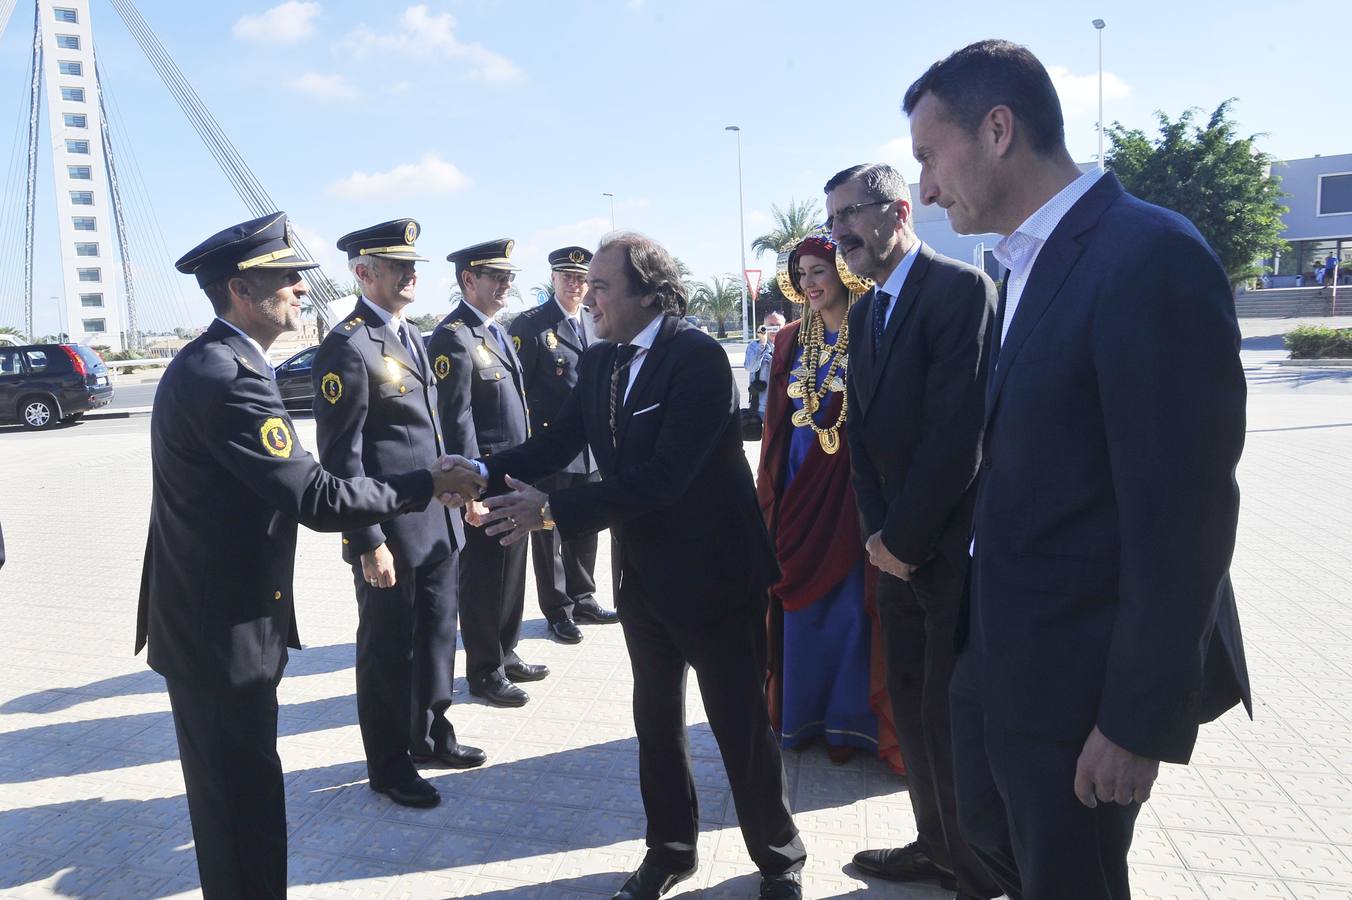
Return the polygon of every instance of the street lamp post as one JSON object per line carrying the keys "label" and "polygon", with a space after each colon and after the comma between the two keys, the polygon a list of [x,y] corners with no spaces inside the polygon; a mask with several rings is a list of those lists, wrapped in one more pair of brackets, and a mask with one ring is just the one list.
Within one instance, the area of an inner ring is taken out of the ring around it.
{"label": "street lamp post", "polygon": [[611,229],[613,233],[616,229],[614,203],[614,194],[610,192],[603,192],[602,196],[609,198],[610,206]]}
{"label": "street lamp post", "polygon": [[740,281],[743,304],[743,338],[749,341],[752,331],[752,302],[748,295],[749,294],[746,276],[746,257],[745,226],[740,127],[736,125],[725,126],[725,130],[736,133],[737,147],[739,207],[739,229],[741,265]]}
{"label": "street lamp post", "polygon": [[1098,33],[1098,166],[1101,171],[1105,168],[1104,155],[1103,64],[1103,31],[1106,25],[1104,19],[1095,19],[1091,22]]}
{"label": "street lamp post", "polygon": [[65,305],[61,297],[53,296],[50,299],[56,303],[58,308],[60,333],[59,336],[59,342],[64,343],[68,341],[68,337],[66,322],[66,314]]}

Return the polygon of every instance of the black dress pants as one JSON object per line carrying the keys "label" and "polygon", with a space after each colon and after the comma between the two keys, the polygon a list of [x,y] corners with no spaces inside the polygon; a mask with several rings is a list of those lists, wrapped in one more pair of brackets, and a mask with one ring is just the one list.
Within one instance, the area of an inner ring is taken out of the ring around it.
{"label": "black dress pants", "polygon": [[941,554],[917,570],[910,583],[881,572],[876,592],[884,642],[888,688],[894,712],[894,723],[907,772],[908,793],[915,815],[919,845],[933,861],[955,873],[960,894],[983,898],[999,897],[1001,890],[965,840],[959,828],[955,801],[949,690],[954,664],[954,633],[965,573]]}
{"label": "black dress pants", "polygon": [[185,783],[201,887],[205,900],[242,900],[246,898],[285,898],[287,878],[287,834],[282,767],[276,750],[277,706],[275,685],[267,684],[241,688],[168,679],[167,684]]}
{"label": "black dress pants", "polygon": [[444,558],[418,567],[400,566],[396,549],[396,584],[389,588],[372,587],[363,580],[360,563],[353,566],[359,615],[356,645],[356,693],[359,723],[371,786],[381,789],[408,784],[417,774],[408,753],[432,753],[455,745],[455,731],[445,715],[451,704],[456,641],[459,550]]}
{"label": "black dress pants", "polygon": [[750,856],[763,874],[772,875],[802,867],[806,853],[790,812],[782,759],[769,719],[763,687],[765,643],[764,602],[739,602],[724,619],[700,625],[677,626],[664,623],[652,613],[653,602],[680,603],[680,597],[646,597],[625,577],[617,605],[634,676],[633,708],[639,748],[641,789],[647,821],[647,859],[670,871],[691,868],[697,864],[698,807],[684,720],[687,666],[695,671],[710,724],[728,776],[742,834]]}
{"label": "black dress pants", "polygon": [[[540,608],[547,621],[554,622],[571,615],[575,602],[593,599],[595,590],[594,571],[599,538],[595,533],[570,540],[563,540],[556,530],[540,530],[531,533],[531,556]],[[539,481],[534,486],[546,493],[598,480],[599,474],[560,472]]]}
{"label": "black dress pants", "polygon": [[1074,792],[1075,770],[1084,742],[1059,741],[1012,731],[994,722],[986,714],[973,680],[963,677],[964,661],[960,661],[952,695],[958,814],[964,834],[1011,900],[1129,900],[1127,857],[1140,804],[1099,803],[1093,810],[1081,804]]}
{"label": "black dress pants", "polygon": [[467,657],[467,679],[471,686],[481,685],[495,670],[502,674],[503,666],[517,660],[515,652],[523,615],[527,544],[523,541],[504,547],[499,542],[500,536],[486,534],[483,528],[465,527],[466,543],[460,554],[459,593],[460,630]]}

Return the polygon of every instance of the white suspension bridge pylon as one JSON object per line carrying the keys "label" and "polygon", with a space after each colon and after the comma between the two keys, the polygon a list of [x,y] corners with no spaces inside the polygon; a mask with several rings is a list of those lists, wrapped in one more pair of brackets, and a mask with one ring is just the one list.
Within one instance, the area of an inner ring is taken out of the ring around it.
{"label": "white suspension bridge pylon", "polygon": [[[138,316],[135,254],[148,252],[155,237],[124,201],[125,182],[119,178],[119,154],[115,150],[102,70],[96,59],[89,0],[31,0],[33,13],[32,63],[27,122],[26,190],[23,207],[23,327],[25,335],[34,339],[33,292],[41,110],[45,84],[63,285],[62,316],[64,339],[119,349],[140,346],[142,331]],[[108,0],[251,214],[256,217],[279,209],[130,0]],[[328,326],[327,307],[339,293],[320,269],[309,277],[313,307],[324,329]],[[0,35],[12,18],[19,0],[0,0]],[[163,284],[160,272],[149,276]],[[6,218],[0,210],[0,228]]]}

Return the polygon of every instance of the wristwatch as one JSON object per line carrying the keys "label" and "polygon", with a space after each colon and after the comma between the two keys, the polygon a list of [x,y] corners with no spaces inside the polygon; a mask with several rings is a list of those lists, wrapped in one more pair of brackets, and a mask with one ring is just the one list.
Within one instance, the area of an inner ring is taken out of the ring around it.
{"label": "wristwatch", "polygon": [[540,509],[541,523],[542,530],[553,530],[556,524],[552,517],[549,502],[547,498]]}

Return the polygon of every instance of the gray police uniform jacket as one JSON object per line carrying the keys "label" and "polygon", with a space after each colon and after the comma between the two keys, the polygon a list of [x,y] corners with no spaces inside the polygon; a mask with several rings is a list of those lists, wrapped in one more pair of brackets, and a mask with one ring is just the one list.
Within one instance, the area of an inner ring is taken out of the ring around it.
{"label": "gray police uniform jacket", "polygon": [[428,344],[428,354],[437,382],[439,408],[445,442],[449,452],[472,458],[487,457],[524,442],[529,436],[528,414],[520,361],[513,350],[509,337],[505,353],[477,312],[462,301],[437,327]]}
{"label": "gray police uniform jacket", "polygon": [[293,575],[297,522],[320,532],[371,524],[428,504],[432,496],[432,478],[426,469],[374,479],[344,479],[328,473],[300,445],[266,361],[246,339],[219,320],[176,355],[160,381],[151,422],[152,506],[138,611],[136,651],[147,645],[149,666],[167,678],[238,687],[278,683],[287,659],[287,646],[300,647],[293,612]]}
{"label": "gray police uniform jacket", "polygon": [[[558,302],[553,299],[519,314],[508,330],[522,366],[525,387],[530,400],[529,407],[531,433],[539,433],[549,428],[577,384],[579,363],[584,349]],[[596,463],[591,448],[587,447],[561,471],[585,475],[596,470]],[[584,306],[579,315],[587,347],[598,342],[589,310]]]}
{"label": "gray police uniform jacket", "polygon": [[[415,325],[407,324],[417,357],[410,356],[393,329],[363,297],[350,315],[326,336],[313,360],[314,412],[319,459],[325,469],[339,476],[377,475],[430,467],[445,451],[437,421],[437,389],[422,356],[421,337]],[[342,554],[346,562],[357,563],[361,555],[387,542],[397,566],[417,567],[443,559],[464,542],[462,514],[431,501],[426,508],[342,534]]]}

